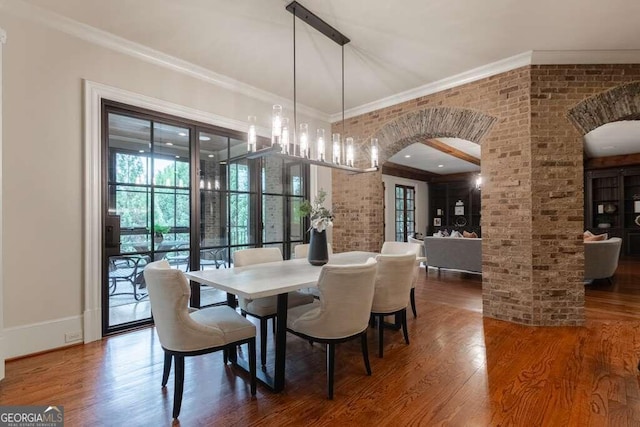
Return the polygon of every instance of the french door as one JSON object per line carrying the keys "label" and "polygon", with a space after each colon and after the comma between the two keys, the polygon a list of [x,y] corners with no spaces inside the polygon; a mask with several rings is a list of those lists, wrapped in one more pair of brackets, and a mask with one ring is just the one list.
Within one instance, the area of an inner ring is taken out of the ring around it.
{"label": "french door", "polygon": [[[269,158],[251,160],[246,158],[246,136],[242,133],[190,121],[108,101],[103,101],[103,268],[102,301],[103,335],[143,325],[152,321],[144,274],[145,266],[154,261],[166,260],[171,267],[185,271],[207,269],[231,268],[235,250],[263,246],[280,246],[285,258],[289,258],[293,245],[304,241],[304,224],[295,213],[302,200],[308,197],[308,165]],[[226,303],[226,294],[212,288],[193,283],[190,304],[194,307]]]}
{"label": "french door", "polygon": [[411,186],[396,185],[395,190],[395,237],[396,241],[404,242],[408,241],[409,236],[413,237],[415,230],[415,188]]}

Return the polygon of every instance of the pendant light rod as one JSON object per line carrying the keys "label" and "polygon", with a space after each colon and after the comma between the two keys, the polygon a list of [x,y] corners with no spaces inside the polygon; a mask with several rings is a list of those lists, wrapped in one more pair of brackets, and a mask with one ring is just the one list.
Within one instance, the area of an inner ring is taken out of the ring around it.
{"label": "pendant light rod", "polygon": [[293,17],[293,119],[294,123],[293,130],[293,153],[295,156],[295,148],[298,144],[297,133],[298,129],[297,120],[297,113],[296,90],[296,16],[294,12]]}
{"label": "pendant light rod", "polygon": [[350,39],[341,33],[312,12],[296,1],[293,1],[286,6],[286,10],[288,11],[298,18],[302,20],[315,29],[341,46],[343,46],[351,41]]}

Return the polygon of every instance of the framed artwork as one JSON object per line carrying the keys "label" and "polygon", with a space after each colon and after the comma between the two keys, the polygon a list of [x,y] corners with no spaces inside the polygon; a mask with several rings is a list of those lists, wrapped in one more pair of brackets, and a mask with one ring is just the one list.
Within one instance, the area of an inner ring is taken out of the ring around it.
{"label": "framed artwork", "polygon": [[434,218],[434,226],[438,227],[441,226],[441,218]]}
{"label": "framed artwork", "polygon": [[457,215],[464,215],[464,206],[455,206],[455,210],[454,214]]}

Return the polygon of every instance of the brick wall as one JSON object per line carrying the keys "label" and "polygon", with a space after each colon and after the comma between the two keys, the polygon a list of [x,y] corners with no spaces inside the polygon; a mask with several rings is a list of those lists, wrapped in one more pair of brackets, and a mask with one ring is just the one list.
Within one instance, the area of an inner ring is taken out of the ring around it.
{"label": "brick wall", "polygon": [[[481,135],[483,187],[482,192],[483,272],[483,309],[486,316],[530,325],[578,325],[584,321],[583,257],[581,236],[583,225],[582,137],[567,117],[569,109],[588,97],[620,84],[639,79],[640,66],[539,66],[525,67],[349,119],[345,123],[346,136],[353,136],[365,153],[370,136],[387,134],[382,130],[395,127],[415,136],[402,135],[401,141],[381,140],[381,165],[391,155],[421,138],[444,136],[467,138],[473,134],[472,123],[462,121],[457,132],[443,131],[441,124],[425,119],[421,124],[414,118],[431,116],[424,111],[432,109],[465,109],[493,119],[490,128]],[[379,250],[383,240],[383,199],[380,173],[354,175],[333,171],[333,203],[335,212],[334,245],[336,250]],[[340,121],[334,124],[336,132],[343,127]],[[363,167],[367,161],[363,156],[357,162]]]}

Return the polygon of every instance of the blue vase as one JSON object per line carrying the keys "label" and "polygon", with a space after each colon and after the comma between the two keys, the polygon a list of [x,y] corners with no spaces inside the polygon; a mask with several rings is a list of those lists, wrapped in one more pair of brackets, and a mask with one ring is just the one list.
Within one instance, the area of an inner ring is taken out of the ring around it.
{"label": "blue vase", "polygon": [[328,262],[328,252],[326,230],[320,232],[314,229],[311,229],[310,244],[308,252],[308,261],[311,265],[318,266],[322,266]]}

